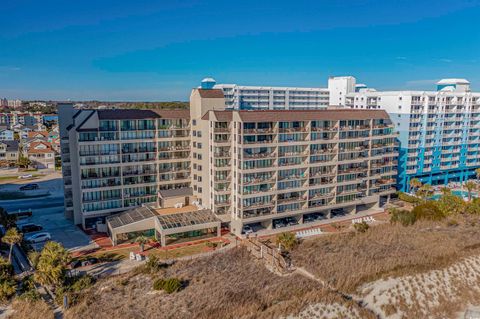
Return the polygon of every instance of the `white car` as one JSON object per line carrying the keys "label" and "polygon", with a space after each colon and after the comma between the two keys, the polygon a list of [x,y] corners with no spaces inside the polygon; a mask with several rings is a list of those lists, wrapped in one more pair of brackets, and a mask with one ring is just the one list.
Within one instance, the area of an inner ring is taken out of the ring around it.
{"label": "white car", "polygon": [[18,179],[29,179],[33,177],[33,176],[32,174],[28,174],[26,175],[22,175],[18,176]]}
{"label": "white car", "polygon": [[253,232],[253,230],[250,225],[244,225],[243,227],[243,231],[246,235],[254,233]]}
{"label": "white car", "polygon": [[50,233],[46,232],[39,232],[26,237],[25,240],[28,242],[33,243],[37,243],[46,241],[51,240],[51,236]]}

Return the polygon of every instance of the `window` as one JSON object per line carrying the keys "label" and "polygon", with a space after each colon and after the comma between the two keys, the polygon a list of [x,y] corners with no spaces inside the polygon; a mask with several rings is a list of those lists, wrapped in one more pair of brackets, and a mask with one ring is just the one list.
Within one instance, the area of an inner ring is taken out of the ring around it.
{"label": "window", "polygon": [[198,171],[201,171],[202,170],[202,166],[200,165],[196,166],[198,167]]}
{"label": "window", "polygon": [[195,127],[196,123],[196,120],[194,120],[196,119],[192,120],[192,125],[194,125]]}
{"label": "window", "polygon": [[202,143],[197,143],[197,148],[200,149],[202,148]]}
{"label": "window", "polygon": [[197,131],[197,136],[200,137],[202,136],[201,131]]}
{"label": "window", "polygon": [[198,193],[202,193],[202,187],[198,187]]}

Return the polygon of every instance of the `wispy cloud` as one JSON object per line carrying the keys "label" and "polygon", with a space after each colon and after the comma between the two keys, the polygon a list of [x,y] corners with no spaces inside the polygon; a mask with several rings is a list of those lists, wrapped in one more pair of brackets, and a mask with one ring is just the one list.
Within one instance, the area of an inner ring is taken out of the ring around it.
{"label": "wispy cloud", "polygon": [[403,56],[398,56],[394,58],[397,60],[407,60],[407,57]]}
{"label": "wispy cloud", "polygon": [[442,58],[438,59],[439,62],[450,63],[454,61],[451,59],[445,58]]}

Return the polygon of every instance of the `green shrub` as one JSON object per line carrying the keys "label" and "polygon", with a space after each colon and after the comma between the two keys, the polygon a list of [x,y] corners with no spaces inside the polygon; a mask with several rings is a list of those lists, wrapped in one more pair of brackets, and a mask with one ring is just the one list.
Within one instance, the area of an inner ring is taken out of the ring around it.
{"label": "green shrub", "polygon": [[480,214],[480,198],[474,198],[468,203],[466,208],[466,212],[470,214]]}
{"label": "green shrub", "polygon": [[390,211],[391,215],[391,222],[394,223],[398,222],[404,226],[406,226],[413,225],[416,221],[416,216],[413,212],[406,210],[399,210],[395,209]]}
{"label": "green shrub", "polygon": [[28,290],[23,293],[18,297],[21,299],[31,301],[36,301],[40,299],[41,297],[39,293],[38,293],[36,289],[31,289],[33,290]]}
{"label": "green shrub", "polygon": [[148,259],[145,264],[145,268],[146,272],[150,273],[154,273],[159,271],[163,266],[160,260],[157,255],[151,254],[153,255],[148,256]]}
{"label": "green shrub", "polygon": [[445,216],[448,215],[455,215],[464,212],[467,206],[467,205],[464,200],[460,197],[452,194],[444,194],[436,201],[436,205]]}
{"label": "green shrub", "polygon": [[421,204],[415,207],[412,211],[412,212],[415,216],[416,220],[424,219],[427,220],[431,220],[436,221],[444,219],[447,215],[440,209],[435,201],[428,201],[426,202]]}
{"label": "green shrub", "polygon": [[70,290],[74,292],[79,292],[90,287],[95,283],[95,279],[92,276],[88,275],[82,275],[84,276],[76,277],[74,281],[70,286]]}
{"label": "green shrub", "polygon": [[356,223],[355,222],[354,227],[357,232],[364,233],[369,229],[369,225],[364,221],[360,222],[362,223]]}
{"label": "green shrub", "polygon": [[409,203],[416,204],[421,202],[421,199],[415,196],[410,195],[403,192],[398,192],[398,198],[401,200]]}
{"label": "green shrub", "polygon": [[158,279],[154,281],[153,285],[153,289],[156,290],[163,290],[167,293],[170,294],[179,291],[182,287],[182,283],[179,279],[175,278],[169,278],[165,279]]}
{"label": "green shrub", "polygon": [[2,280],[0,283],[0,299],[1,301],[5,301],[12,297],[16,292],[16,283],[14,280],[10,279],[11,280]]}
{"label": "green shrub", "polygon": [[298,243],[298,241],[294,234],[289,232],[285,232],[278,235],[277,234],[276,240],[276,244],[281,246],[283,250],[289,251],[293,249]]}

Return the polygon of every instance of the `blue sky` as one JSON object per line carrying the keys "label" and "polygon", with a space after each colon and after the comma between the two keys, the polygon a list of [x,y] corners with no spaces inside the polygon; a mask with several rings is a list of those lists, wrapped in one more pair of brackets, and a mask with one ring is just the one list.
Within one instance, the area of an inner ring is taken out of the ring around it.
{"label": "blue sky", "polygon": [[477,21],[480,14],[480,0],[394,1],[383,0],[315,1],[200,1],[92,0],[74,1],[2,0],[0,26],[0,97],[31,99],[115,100],[150,101],[187,100],[192,87],[197,86],[203,77],[211,76],[221,83],[325,87],[329,75],[355,75],[358,80],[378,89],[432,89],[436,80],[446,77],[464,77],[470,80],[474,89],[480,90],[480,28]]}

